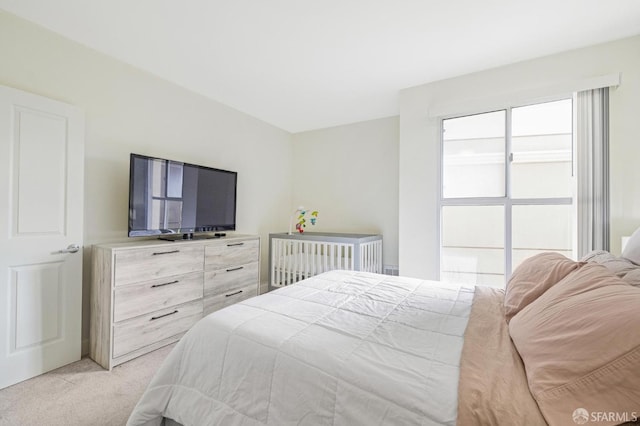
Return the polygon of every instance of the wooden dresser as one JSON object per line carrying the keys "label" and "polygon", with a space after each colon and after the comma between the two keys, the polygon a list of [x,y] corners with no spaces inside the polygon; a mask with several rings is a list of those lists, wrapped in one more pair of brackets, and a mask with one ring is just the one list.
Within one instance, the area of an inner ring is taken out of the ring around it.
{"label": "wooden dresser", "polygon": [[176,341],[203,316],[229,305],[257,295],[259,287],[259,263],[260,241],[258,236],[235,235],[225,238],[170,242],[157,240],[147,240],[122,243],[94,245],[93,249],[91,290],[90,337],[90,357],[107,370],[117,365]]}

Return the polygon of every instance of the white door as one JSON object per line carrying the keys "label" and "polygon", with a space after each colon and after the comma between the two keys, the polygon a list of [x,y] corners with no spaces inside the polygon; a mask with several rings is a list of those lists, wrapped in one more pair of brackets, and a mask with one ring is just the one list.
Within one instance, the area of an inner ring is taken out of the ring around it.
{"label": "white door", "polygon": [[70,246],[83,244],[83,176],[84,154],[84,120],[82,112],[73,106],[0,85],[0,389],[79,359],[81,355],[82,248],[65,250]]}

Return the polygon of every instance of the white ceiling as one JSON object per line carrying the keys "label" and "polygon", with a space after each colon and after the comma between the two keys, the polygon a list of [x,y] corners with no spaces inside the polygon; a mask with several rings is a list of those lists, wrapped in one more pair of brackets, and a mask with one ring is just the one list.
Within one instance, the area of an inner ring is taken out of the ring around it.
{"label": "white ceiling", "polygon": [[404,88],[584,46],[640,34],[640,0],[228,0],[0,0],[0,8],[34,22],[90,47],[291,132],[296,132],[394,115],[398,113],[398,91]]}

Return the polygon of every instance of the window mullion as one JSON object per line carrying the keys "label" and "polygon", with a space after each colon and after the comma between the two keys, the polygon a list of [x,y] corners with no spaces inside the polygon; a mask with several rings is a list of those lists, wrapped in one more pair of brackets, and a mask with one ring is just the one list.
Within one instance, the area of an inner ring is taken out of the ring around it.
{"label": "window mullion", "polygon": [[534,198],[528,199],[524,198],[520,199],[511,199],[511,204],[514,205],[573,205],[573,199],[569,197],[559,197],[557,198]]}
{"label": "window mullion", "polygon": [[512,108],[506,108],[505,151],[505,213],[504,246],[504,264],[505,282],[508,282],[511,275],[513,262],[512,259],[512,213],[511,190],[511,180],[512,170],[511,165],[513,156],[512,155]]}
{"label": "window mullion", "polygon": [[504,205],[506,198],[504,197],[471,197],[467,198],[442,198],[440,204],[446,206],[456,206],[461,205],[465,206],[496,205]]}

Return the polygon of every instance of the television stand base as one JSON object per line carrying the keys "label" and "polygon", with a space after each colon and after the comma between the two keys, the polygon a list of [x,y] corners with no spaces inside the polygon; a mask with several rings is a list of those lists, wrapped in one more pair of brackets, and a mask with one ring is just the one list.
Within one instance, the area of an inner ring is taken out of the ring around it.
{"label": "television stand base", "polygon": [[158,237],[159,240],[174,242],[179,241],[204,240],[202,239],[219,239],[227,234],[214,235],[206,234],[200,234],[186,233],[186,234],[171,236],[166,236]]}

